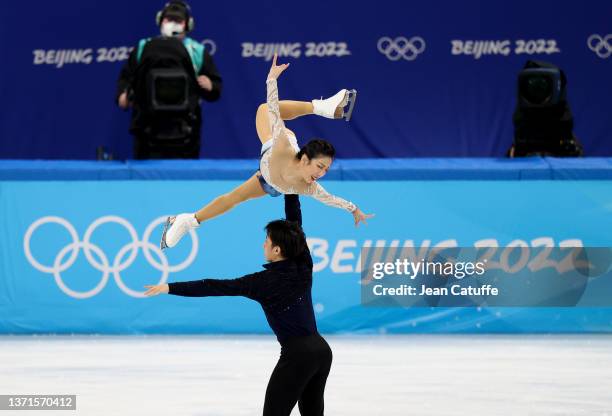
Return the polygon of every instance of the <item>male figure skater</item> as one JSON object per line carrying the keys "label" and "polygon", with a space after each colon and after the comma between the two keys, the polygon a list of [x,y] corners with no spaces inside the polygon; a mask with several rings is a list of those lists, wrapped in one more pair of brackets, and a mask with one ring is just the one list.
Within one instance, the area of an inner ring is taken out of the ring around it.
{"label": "male figure skater", "polygon": [[289,416],[297,401],[301,416],[320,416],[324,414],[324,391],[332,360],[332,353],[328,343],[318,334],[311,297],[313,263],[301,226],[302,222],[299,195],[284,195],[286,219],[269,222],[265,228],[267,234],[263,247],[267,264],[263,265],[264,270],[232,280],[207,279],[156,285],[147,285],[145,295],[151,296],[163,293],[192,297],[217,296],[245,296],[260,303],[269,324],[281,345],[281,355],[268,383],[263,412],[263,416]]}

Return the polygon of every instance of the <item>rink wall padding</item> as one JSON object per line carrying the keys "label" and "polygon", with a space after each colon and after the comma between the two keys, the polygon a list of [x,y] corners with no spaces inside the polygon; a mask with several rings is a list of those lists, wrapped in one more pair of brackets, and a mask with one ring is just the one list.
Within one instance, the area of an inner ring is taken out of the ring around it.
{"label": "rink wall padding", "polygon": [[[194,210],[220,194],[228,192],[257,169],[257,160],[146,161],[140,162],[21,161],[0,161],[0,332],[15,334],[48,333],[269,333],[260,305],[242,298],[185,298],[170,296],[142,298],[143,285],[157,282],[236,277],[262,269],[264,226],[270,220],[283,217],[283,199],[267,197],[248,202],[207,223],[173,249],[162,252],[158,249],[163,219],[168,215]],[[611,332],[612,309],[599,307],[535,308],[367,308],[360,304],[359,250],[361,246],[413,243],[416,247],[453,242],[466,248],[488,239],[502,246],[521,240],[532,248],[535,241],[552,240],[555,245],[578,241],[586,247],[611,247],[612,234],[612,158],[574,159],[535,158],[531,159],[338,159],[322,184],[333,193],[354,201],[363,211],[377,214],[367,225],[354,228],[351,214],[302,197],[304,225],[315,263],[313,298],[320,331],[327,333],[492,333]]]}

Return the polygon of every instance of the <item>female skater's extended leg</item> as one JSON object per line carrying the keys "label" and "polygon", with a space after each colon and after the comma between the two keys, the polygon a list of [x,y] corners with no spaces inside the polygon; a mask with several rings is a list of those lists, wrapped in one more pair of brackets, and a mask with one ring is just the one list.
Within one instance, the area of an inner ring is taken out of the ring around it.
{"label": "female skater's extended leg", "polygon": [[[349,97],[350,93],[346,90],[341,90],[340,92],[326,100],[314,100],[311,102],[302,101],[284,100],[279,101],[279,109],[282,120],[292,120],[305,115],[315,114],[330,118],[342,119],[344,112],[344,108],[349,102]],[[271,138],[271,133],[268,118],[268,113],[267,104],[264,103],[259,106],[256,115],[256,128],[258,137],[263,144]]]}
{"label": "female skater's extended leg", "polygon": [[247,200],[263,196],[266,195],[259,182],[258,175],[255,174],[245,182],[230,192],[218,197],[195,213],[195,217],[199,223],[206,221],[228,211],[235,206]]}
{"label": "female skater's extended leg", "polygon": [[256,173],[245,182],[230,192],[222,195],[216,198],[211,202],[195,213],[187,213],[178,215],[174,218],[169,218],[162,237],[161,248],[174,247],[187,232],[191,229],[198,228],[201,222],[206,221],[227,212],[235,206],[245,201],[265,195]]}
{"label": "female skater's extended leg", "polygon": [[[311,114],[313,114],[313,104],[310,102],[284,100],[279,102],[279,107],[282,120],[292,120],[299,117]],[[271,133],[269,121],[267,104],[264,103],[259,106],[256,113],[256,130],[259,138],[262,144],[269,140],[272,134]]]}

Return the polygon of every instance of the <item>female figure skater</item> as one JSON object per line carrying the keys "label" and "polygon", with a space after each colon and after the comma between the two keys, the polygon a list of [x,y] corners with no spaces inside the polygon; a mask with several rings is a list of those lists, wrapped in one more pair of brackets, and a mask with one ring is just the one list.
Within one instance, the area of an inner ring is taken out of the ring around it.
{"label": "female figure skater", "polygon": [[311,295],[313,262],[301,226],[301,214],[299,196],[285,194],[286,220],[271,221],[266,227],[267,236],[263,246],[265,259],[269,262],[264,265],[265,270],[234,279],[210,279],[154,285],[146,285],[146,297],[168,292],[173,295],[193,297],[216,296],[244,296],[260,303],[269,324],[281,345],[281,355],[271,375],[266,391],[263,416],[289,416],[297,401],[301,416],[322,416],[324,411],[324,391],[332,360],[331,348],[318,332],[314,315]]}
{"label": "female figure skater", "polygon": [[[257,132],[262,144],[260,163],[260,170],[244,183],[230,192],[218,197],[195,213],[187,213],[168,218],[161,240],[161,248],[174,247],[189,230],[197,228],[203,222],[224,213],[242,202],[269,194],[273,196],[284,194],[298,194],[311,196],[325,204],[346,210],[353,214],[355,226],[373,216],[364,213],[353,203],[329,194],[317,181],[326,174],[332,163],[335,151],[331,144],[323,140],[312,140],[299,150],[295,134],[284,126],[283,121],[314,113],[329,118],[350,118],[355,98],[356,92],[343,89],[333,96],[325,100],[313,100],[312,103],[295,101],[278,101],[277,78],[290,64],[276,65],[277,56],[275,54],[267,80],[267,104],[262,104],[258,109],[256,117]],[[343,112],[348,104],[349,110]]]}

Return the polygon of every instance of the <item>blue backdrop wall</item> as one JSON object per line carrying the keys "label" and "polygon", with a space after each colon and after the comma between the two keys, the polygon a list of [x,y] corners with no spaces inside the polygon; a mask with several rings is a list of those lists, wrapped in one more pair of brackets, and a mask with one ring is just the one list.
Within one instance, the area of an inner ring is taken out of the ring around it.
{"label": "blue backdrop wall", "polygon": [[[314,135],[328,138],[337,145],[339,157],[501,156],[511,143],[516,76],[527,59],[543,59],[557,64],[567,72],[570,102],[576,118],[575,132],[584,143],[587,155],[612,155],[609,102],[612,92],[611,2],[589,0],[584,2],[509,0],[491,2],[482,0],[409,2],[385,0],[374,2],[335,2],[315,0],[304,3],[269,4],[247,1],[192,3],[196,26],[192,36],[199,41],[206,41],[225,80],[222,101],[204,106],[204,138],[202,156],[213,158],[256,157],[259,145],[253,125],[256,106],[265,99],[265,80],[271,46],[283,44],[281,61],[293,63],[280,82],[280,98],[309,99],[330,95],[343,86],[360,91],[353,121],[346,123],[311,117],[291,123],[302,140]],[[1,9],[0,54],[5,58],[0,69],[0,158],[44,158],[93,159],[96,147],[102,144],[120,160],[131,156],[131,139],[127,132],[129,116],[114,105],[115,82],[127,53],[141,38],[158,34],[154,16],[164,1],[138,0],[128,2],[116,0],[75,2],[62,0],[55,2],[13,2]],[[62,60],[70,50],[70,63]]]}

